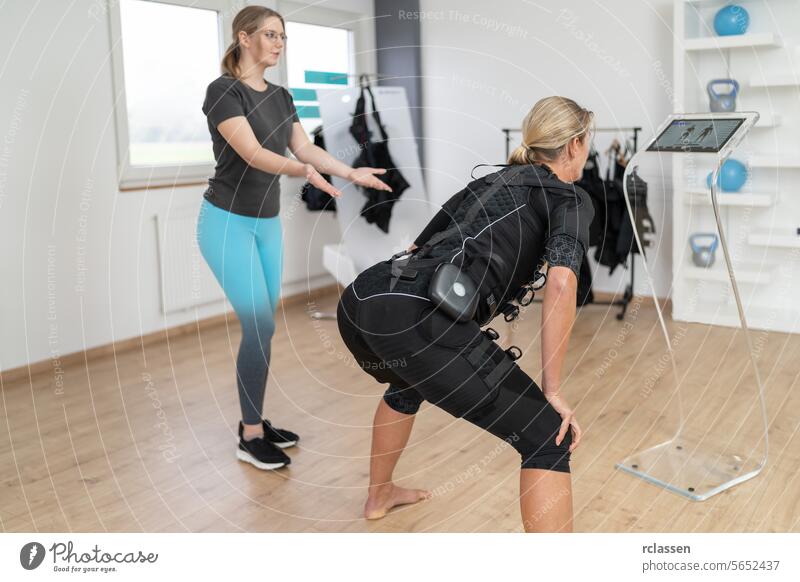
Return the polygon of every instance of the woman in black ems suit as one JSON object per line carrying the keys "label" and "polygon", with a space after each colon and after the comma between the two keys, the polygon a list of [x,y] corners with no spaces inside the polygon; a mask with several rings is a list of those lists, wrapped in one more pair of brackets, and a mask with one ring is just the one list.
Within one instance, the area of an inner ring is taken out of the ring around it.
{"label": "woman in black ems suit", "polygon": [[[429,496],[428,491],[400,488],[392,483],[392,472],[408,439],[416,413],[423,399],[507,441],[521,454],[520,505],[525,531],[572,531],[572,510],[569,459],[582,434],[571,408],[560,394],[562,365],[575,312],[577,277],[588,243],[589,227],[595,213],[587,193],[571,183],[580,178],[588,154],[593,114],[562,96],[540,100],[523,120],[523,143],[511,155],[508,167],[473,182],[446,202],[408,251],[412,256],[395,257],[366,269],[343,293],[338,309],[339,328],[345,342],[361,366],[380,382],[390,384],[374,416],[369,492],[364,517],[380,518],[396,505],[416,502]],[[542,389],[515,362],[519,349],[502,350],[495,341],[499,336],[492,328],[480,329],[496,314],[513,317],[518,309],[512,301],[526,305],[533,294],[529,287],[546,262],[547,266],[542,313]],[[457,321],[428,296],[429,283],[438,266],[452,262],[478,286],[480,298],[473,320]]]}

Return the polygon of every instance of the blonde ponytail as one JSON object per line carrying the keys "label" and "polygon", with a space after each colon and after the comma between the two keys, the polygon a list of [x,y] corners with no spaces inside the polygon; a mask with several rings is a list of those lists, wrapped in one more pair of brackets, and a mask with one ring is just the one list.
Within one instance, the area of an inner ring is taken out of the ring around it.
{"label": "blonde ponytail", "polygon": [[512,164],[529,164],[535,161],[530,155],[530,150],[524,145],[520,145],[515,148],[511,153],[507,163]]}
{"label": "blonde ponytail", "polygon": [[576,137],[583,139],[590,129],[594,116],[592,112],[581,107],[574,101],[565,97],[551,96],[538,101],[524,119],[522,125],[522,144],[513,150],[508,159],[508,164],[530,164],[536,162],[555,161],[563,152],[566,145]]}

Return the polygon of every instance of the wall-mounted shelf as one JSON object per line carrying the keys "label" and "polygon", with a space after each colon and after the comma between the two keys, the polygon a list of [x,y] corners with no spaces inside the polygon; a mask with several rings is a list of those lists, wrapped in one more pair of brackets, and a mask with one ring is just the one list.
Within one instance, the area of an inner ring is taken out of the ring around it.
{"label": "wall-mounted shelf", "polygon": [[[772,267],[760,267],[757,265],[734,265],[734,271],[737,282],[741,283],[756,284],[766,284],[772,281]],[[712,268],[708,269],[693,266],[683,269],[684,275],[690,279],[720,282],[729,282],[729,276],[727,270],[723,265],[716,265]]]}
{"label": "wall-mounted shelf", "polygon": [[[760,112],[760,117],[753,129],[765,129],[774,128],[780,126],[782,121],[782,117],[781,114],[773,113],[765,113]],[[747,107],[742,107],[739,111],[749,111],[752,109]],[[706,99],[706,96],[704,92],[702,99]]]}
{"label": "wall-mounted shelf", "polygon": [[[744,307],[748,323],[754,329],[766,329],[788,333],[797,333],[800,329],[800,317],[797,311],[784,308],[769,308],[756,305]],[[740,323],[735,305],[728,303],[698,302],[694,308],[680,309],[679,317],[685,321],[727,326],[739,327]]]}
{"label": "wall-mounted shelf", "polygon": [[[730,3],[730,0],[683,0],[683,3],[688,4],[717,4],[721,7],[725,5]],[[743,0],[746,1],[748,0]]]}
{"label": "wall-mounted shelf", "polygon": [[[720,206],[764,207],[771,206],[774,202],[774,195],[767,193],[744,193],[738,192],[730,193],[722,192],[718,194],[718,202]],[[692,205],[711,206],[711,198],[710,189],[694,187],[685,189],[686,195],[685,202]]]}
{"label": "wall-mounted shelf", "polygon": [[783,73],[785,74],[774,74],[767,76],[752,77],[747,83],[747,86],[751,88],[768,88],[791,87],[800,87],[800,75]]}
{"label": "wall-mounted shelf", "polygon": [[754,127],[754,129],[759,129],[772,128],[780,126],[781,122],[781,114],[761,113],[758,121]]}
{"label": "wall-mounted shelf", "polygon": [[[800,249],[800,238],[793,229],[800,226],[797,194],[800,190],[800,141],[792,137],[800,132],[797,99],[800,89],[800,23],[797,0],[733,0],[747,9],[752,24],[746,35],[716,36],[713,27],[715,16],[731,0],[673,0],[673,66],[674,112],[708,110],[707,84],[710,80],[735,77],[741,86],[738,111],[757,111],[762,115],[745,141],[731,156],[748,166],[748,179],[740,192],[718,192],[722,226],[729,242],[739,252],[734,271],[740,285],[748,323],[752,328],[780,331],[800,331],[800,307],[791,291],[800,287],[800,276],[779,267]],[[706,178],[716,160],[713,156],[677,156],[672,159],[672,315],[675,320],[740,327],[737,307],[721,249],[717,249],[716,262],[710,270],[696,268],[692,262],[686,238],[676,233],[717,232]],[[774,219],[780,228],[770,227]]]}
{"label": "wall-mounted shelf", "polygon": [[752,245],[791,249],[800,248],[800,235],[788,229],[776,229],[772,231],[766,230],[752,230],[748,236],[748,243]]}
{"label": "wall-mounted shelf", "polygon": [[750,167],[765,168],[781,168],[800,169],[800,154],[796,155],[765,155],[751,156],[748,161]]}
{"label": "wall-mounted shelf", "polygon": [[741,35],[712,37],[692,38],[684,40],[684,49],[687,51],[697,51],[763,47],[772,48],[782,47],[782,43],[779,37],[773,33],[751,33]]}

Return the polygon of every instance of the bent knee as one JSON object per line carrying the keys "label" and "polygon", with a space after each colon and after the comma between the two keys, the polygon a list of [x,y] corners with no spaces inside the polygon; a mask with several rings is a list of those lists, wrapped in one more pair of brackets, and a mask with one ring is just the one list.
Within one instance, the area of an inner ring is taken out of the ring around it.
{"label": "bent knee", "polygon": [[417,414],[423,399],[416,390],[409,388],[400,388],[391,384],[384,394],[383,399],[390,408],[395,411],[403,414],[412,415]]}
{"label": "bent knee", "polygon": [[559,472],[570,473],[570,462],[569,441],[565,438],[564,442],[559,446],[537,447],[530,446],[524,442],[515,446],[521,457],[521,469],[540,469]]}

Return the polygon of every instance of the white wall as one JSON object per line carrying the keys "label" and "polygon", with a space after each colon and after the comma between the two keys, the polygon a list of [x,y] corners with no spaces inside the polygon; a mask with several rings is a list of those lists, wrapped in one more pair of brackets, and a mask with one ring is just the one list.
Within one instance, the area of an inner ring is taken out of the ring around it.
{"label": "white wall", "polygon": [[[567,96],[595,112],[597,126],[643,126],[643,139],[648,139],[672,108],[672,0],[604,0],[598,3],[573,0],[508,1],[488,3],[476,0],[421,0],[423,93],[427,183],[430,200],[441,203],[464,186],[473,164],[504,161],[503,127],[519,127],[525,114],[540,97],[556,94]],[[658,231],[657,251],[653,253],[654,277],[659,296],[668,296],[671,279],[671,205],[664,195],[671,196],[669,168],[656,168],[651,160],[642,164],[641,175],[650,183],[649,207]],[[594,290],[609,291],[623,288],[629,274],[621,268],[608,278],[608,269],[602,266],[595,280]],[[640,261],[637,265],[637,293],[649,292]]]}
{"label": "white wall", "polygon": [[[202,187],[119,193],[117,185],[109,31],[100,0],[78,0],[68,3],[51,1],[4,3],[0,20],[0,234],[3,282],[0,286],[0,369],[7,369],[147,333],[222,312],[223,303],[165,318],[160,309],[154,216],[164,209],[200,203]],[[501,160],[504,146],[499,127],[517,126],[529,107],[541,96],[558,93],[570,96],[594,110],[600,125],[643,125],[645,139],[670,110],[671,6],[669,0],[584,2],[544,0],[538,3],[422,0],[422,24],[427,186],[432,200],[441,202],[463,186],[474,163]],[[339,239],[334,217],[310,213],[292,203],[301,182],[287,180],[282,187],[286,242],[285,294],[328,281],[320,263],[321,245]],[[670,207],[656,178],[660,169],[647,167],[643,173],[651,185],[650,208],[659,229],[656,277],[659,295],[669,294]],[[334,0],[322,5],[357,12],[370,19],[373,13],[371,0]],[[595,289],[614,289],[625,277],[622,272],[612,280],[597,279]],[[646,290],[640,277],[637,292]]]}
{"label": "white wall", "polygon": [[[154,216],[163,209],[200,204],[203,187],[127,192],[118,191],[109,31],[104,0],[48,1],[4,3],[0,20],[0,228],[3,283],[0,287],[0,369],[7,370],[26,364],[58,356],[141,335],[226,311],[224,303],[170,316],[161,314]],[[321,245],[340,239],[334,217],[309,212],[294,203],[302,181],[288,179],[282,184],[286,255],[284,294],[331,281],[321,266]],[[371,18],[371,0],[338,0],[321,4],[326,7],[350,10]],[[202,94],[196,103],[186,106],[201,107]]]}

